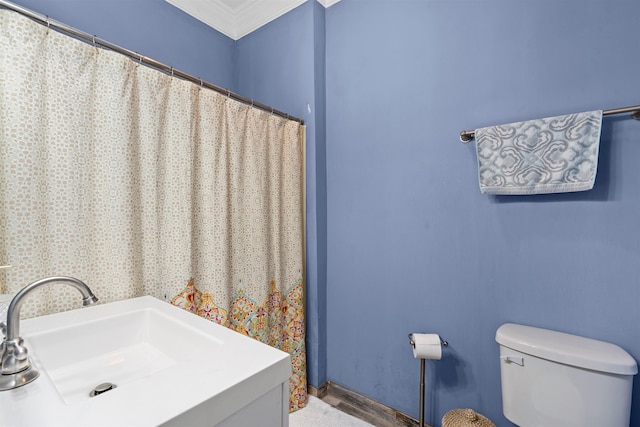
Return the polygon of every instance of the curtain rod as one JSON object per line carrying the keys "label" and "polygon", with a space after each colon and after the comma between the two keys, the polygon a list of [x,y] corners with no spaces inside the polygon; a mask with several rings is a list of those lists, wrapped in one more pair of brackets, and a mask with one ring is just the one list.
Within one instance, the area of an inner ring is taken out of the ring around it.
{"label": "curtain rod", "polygon": [[298,122],[304,126],[304,120],[290,115],[258,102],[252,99],[244,97],[229,90],[203,80],[202,78],[196,77],[138,53],[119,46],[107,41],[58,21],[51,19],[47,16],[38,13],[8,1],[4,0],[0,0],[0,6],[21,14],[39,23],[71,35],[93,45],[108,49],[124,55],[143,64],[171,75],[198,84],[202,87],[206,87],[237,101],[281,117]]}
{"label": "curtain rod", "polygon": [[[632,118],[640,121],[640,105],[635,106],[625,107],[620,108],[605,110],[602,111],[603,116],[619,114],[626,113],[632,113]],[[475,136],[475,131],[471,130],[460,131],[460,141],[466,144],[473,140]]]}

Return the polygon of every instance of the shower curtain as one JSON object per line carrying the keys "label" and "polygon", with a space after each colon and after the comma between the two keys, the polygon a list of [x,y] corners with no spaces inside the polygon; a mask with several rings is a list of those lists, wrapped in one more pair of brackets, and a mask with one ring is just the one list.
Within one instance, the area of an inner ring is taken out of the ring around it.
{"label": "shower curtain", "polygon": [[[154,70],[120,55],[79,41],[38,24],[12,11],[0,10],[0,264],[12,264],[14,268],[2,271],[3,293],[15,293],[26,284],[45,276],[66,275],[85,280],[103,303],[149,294],[292,354],[290,409],[295,410],[306,404],[306,380],[304,306],[303,178],[304,126],[253,108],[213,91]],[[24,306],[22,312],[29,317],[81,306],[76,290],[61,285],[37,291]]]}

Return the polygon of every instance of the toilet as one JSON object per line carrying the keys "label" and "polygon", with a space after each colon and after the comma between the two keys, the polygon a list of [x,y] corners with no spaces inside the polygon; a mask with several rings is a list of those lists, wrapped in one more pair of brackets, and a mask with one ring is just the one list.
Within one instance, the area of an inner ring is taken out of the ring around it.
{"label": "toilet", "polygon": [[521,427],[629,427],[633,377],[638,371],[636,361],[623,349],[613,344],[559,332],[522,325],[507,323],[498,328],[495,339],[499,345],[502,389],[503,413],[508,420]]}

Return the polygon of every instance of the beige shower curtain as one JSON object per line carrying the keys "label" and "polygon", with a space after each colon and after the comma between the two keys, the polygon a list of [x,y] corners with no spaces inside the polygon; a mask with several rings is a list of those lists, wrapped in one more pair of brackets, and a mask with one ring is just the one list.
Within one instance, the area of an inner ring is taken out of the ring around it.
{"label": "beige shower curtain", "polygon": [[[13,264],[14,268],[0,271],[5,293],[14,293],[29,282],[50,275],[70,275],[86,281],[103,303],[150,294],[292,354],[291,410],[304,406],[306,399],[306,374],[304,340],[303,229],[303,178],[304,126],[249,107],[215,92],[146,67],[116,53],[103,50],[58,33],[4,9],[0,13],[0,264]],[[22,308],[26,315],[44,314],[80,306],[80,299],[71,288],[62,286],[38,291]]]}

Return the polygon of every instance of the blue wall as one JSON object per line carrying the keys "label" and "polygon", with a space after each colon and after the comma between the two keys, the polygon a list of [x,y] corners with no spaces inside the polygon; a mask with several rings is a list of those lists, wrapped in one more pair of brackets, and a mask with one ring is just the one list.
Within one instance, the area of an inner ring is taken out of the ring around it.
{"label": "blue wall", "polygon": [[[511,425],[502,414],[496,329],[505,322],[516,322],[578,334],[618,344],[640,360],[640,244],[640,123],[625,116],[605,118],[598,175],[594,190],[582,193],[528,197],[486,196],[479,193],[474,143],[464,145],[457,140],[460,130],[587,110],[640,104],[640,56],[636,35],[640,6],[636,0],[580,1],[344,0],[326,10],[327,60],[327,154],[328,267],[327,278],[327,378],[411,415],[418,416],[419,362],[412,357],[406,334],[421,331],[439,332],[450,344],[442,360],[427,363],[427,420],[438,425],[443,414],[453,408],[474,407],[502,426]],[[640,426],[640,382],[636,378],[632,425]]]}

